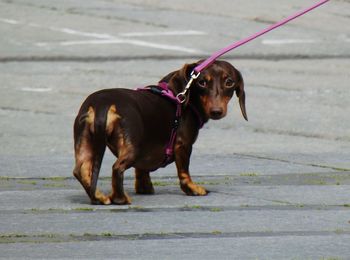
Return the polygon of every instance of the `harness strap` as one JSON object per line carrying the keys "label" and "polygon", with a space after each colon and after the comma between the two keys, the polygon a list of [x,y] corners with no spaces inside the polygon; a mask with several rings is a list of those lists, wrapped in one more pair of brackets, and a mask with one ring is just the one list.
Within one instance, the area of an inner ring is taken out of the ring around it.
{"label": "harness strap", "polygon": [[[179,100],[178,96],[175,96],[172,91],[168,88],[168,83],[164,82],[159,82],[158,85],[162,90],[160,93],[161,94],[164,96],[165,96],[176,102],[177,106],[177,110],[176,114],[179,118],[181,115],[181,106],[183,102],[181,98]],[[204,124],[204,121],[203,121],[199,112],[196,108],[195,106],[190,103],[189,104],[189,108],[193,111],[197,118],[199,124],[199,128],[202,128]]]}
{"label": "harness strap", "polygon": [[[160,167],[164,167],[172,162],[174,154],[174,146],[176,139],[177,134],[177,130],[179,126],[182,113],[182,103],[180,99],[174,95],[172,91],[168,88],[168,84],[165,82],[161,82],[156,86],[152,86],[137,88],[137,91],[144,90],[150,91],[153,93],[163,96],[171,101],[176,104],[176,109],[175,118],[173,123],[171,132],[169,140],[165,148],[165,158]],[[189,108],[193,111],[197,118],[199,123],[199,126],[201,129],[204,124],[203,120],[202,120],[198,111],[193,105],[189,104]]]}
{"label": "harness strap", "polygon": [[174,102],[176,103],[176,112],[175,117],[172,128],[170,138],[165,150],[165,154],[166,156],[162,164],[162,168],[169,164],[172,160],[174,153],[174,145],[176,140],[177,132],[179,125],[180,118],[182,114],[182,104],[174,95],[172,91],[168,88],[168,84],[165,82],[161,82],[157,85],[162,89],[161,93],[163,96],[168,98]]}

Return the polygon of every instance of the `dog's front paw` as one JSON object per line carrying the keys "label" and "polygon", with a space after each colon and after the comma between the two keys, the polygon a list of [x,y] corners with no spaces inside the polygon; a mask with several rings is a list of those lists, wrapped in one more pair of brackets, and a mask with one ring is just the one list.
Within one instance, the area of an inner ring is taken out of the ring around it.
{"label": "dog's front paw", "polygon": [[181,185],[181,188],[187,195],[192,196],[204,196],[208,194],[210,192],[203,187],[199,185],[197,185],[193,183],[187,183],[189,184]]}

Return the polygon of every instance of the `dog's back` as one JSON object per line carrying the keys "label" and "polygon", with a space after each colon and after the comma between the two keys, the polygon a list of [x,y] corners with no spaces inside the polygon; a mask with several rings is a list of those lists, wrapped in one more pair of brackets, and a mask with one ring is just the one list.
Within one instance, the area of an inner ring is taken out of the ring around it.
{"label": "dog's back", "polygon": [[[117,127],[120,131],[127,130],[127,139],[135,145],[148,145],[143,142],[166,142],[168,138],[175,112],[175,105],[160,96],[147,91],[138,91],[126,89],[105,89],[92,94],[84,101],[76,118],[74,129],[76,140],[84,128],[89,128],[91,135],[104,135],[107,139],[112,137],[117,129]],[[100,128],[101,132],[96,133]]]}

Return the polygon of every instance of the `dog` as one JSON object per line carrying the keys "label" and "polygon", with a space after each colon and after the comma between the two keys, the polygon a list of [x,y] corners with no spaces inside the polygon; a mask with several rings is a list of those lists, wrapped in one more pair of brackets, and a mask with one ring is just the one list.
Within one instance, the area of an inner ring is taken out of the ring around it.
{"label": "dog", "polygon": [[[235,92],[238,99],[242,115],[247,120],[244,85],[243,79],[240,72],[229,63],[225,61],[216,61],[201,72],[198,78],[193,81],[183,104],[177,103],[160,93],[165,90],[175,97],[184,90],[194,68],[203,61],[190,64],[186,64],[179,70],[170,73],[163,78],[158,85],[148,87],[139,91],[128,89],[104,89],[91,94],[83,103],[74,122],[74,133],[75,167],[72,173],[82,185],[90,198],[92,204],[116,204],[120,205],[131,204],[131,200],[124,190],[123,185],[124,171],[131,167],[135,168],[135,189],[137,194],[153,194],[154,190],[149,173],[158,168],[175,161],[181,188],[185,194],[195,196],[203,196],[209,194],[205,188],[194,183],[189,175],[189,166],[192,147],[202,125],[210,119],[217,120],[226,116],[228,103]],[[99,173],[106,146],[117,158],[112,168],[112,193],[108,196],[96,188]]]}

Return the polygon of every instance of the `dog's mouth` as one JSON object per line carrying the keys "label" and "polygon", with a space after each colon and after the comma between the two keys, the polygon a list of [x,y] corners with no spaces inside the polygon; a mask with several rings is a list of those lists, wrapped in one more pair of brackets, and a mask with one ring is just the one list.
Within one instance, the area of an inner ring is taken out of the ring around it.
{"label": "dog's mouth", "polygon": [[210,119],[215,120],[219,120],[223,118],[225,116],[211,116]]}

